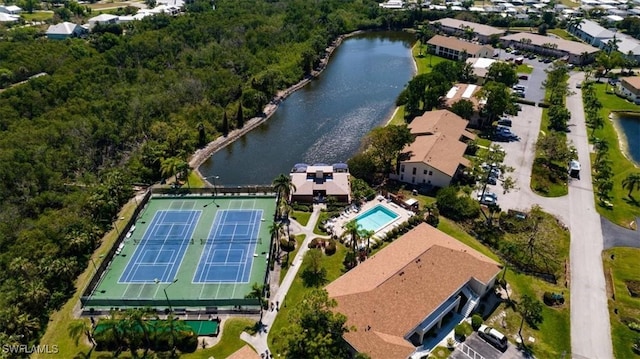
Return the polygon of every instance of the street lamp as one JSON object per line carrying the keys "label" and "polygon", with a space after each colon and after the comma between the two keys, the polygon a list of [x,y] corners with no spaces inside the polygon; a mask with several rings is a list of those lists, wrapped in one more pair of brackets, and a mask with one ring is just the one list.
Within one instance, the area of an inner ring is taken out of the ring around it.
{"label": "street lamp", "polygon": [[[177,277],[175,280],[164,287],[163,290],[167,303],[169,310],[169,311],[172,316],[173,310],[167,292],[167,288],[171,287],[170,286],[178,281]],[[160,283],[160,282],[157,278],[154,280],[156,284]]]}
{"label": "street lamp", "polygon": [[[220,176],[214,175],[206,177],[205,176],[205,180],[210,179],[212,179],[212,182],[214,191],[212,203],[209,203],[211,204],[215,204],[217,208],[221,207],[215,202],[215,199],[217,195],[217,186],[215,180],[220,178],[218,177]],[[206,208],[209,204],[206,204],[202,207],[205,207]]]}

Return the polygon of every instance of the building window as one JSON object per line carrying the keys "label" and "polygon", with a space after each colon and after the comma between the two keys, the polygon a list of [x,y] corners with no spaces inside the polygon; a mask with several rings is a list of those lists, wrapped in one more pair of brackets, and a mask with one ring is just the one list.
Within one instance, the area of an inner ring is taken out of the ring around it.
{"label": "building window", "polygon": [[414,184],[415,182],[415,177],[412,177],[412,179],[411,183]]}
{"label": "building window", "polygon": [[429,173],[429,176],[433,175],[433,171],[429,171],[428,175]]}
{"label": "building window", "polygon": [[401,181],[403,181],[403,175],[401,175],[400,178]]}
{"label": "building window", "polygon": [[423,174],[425,174],[426,175],[428,171],[425,169],[423,172]]}
{"label": "building window", "polygon": [[401,172],[404,172],[405,170],[405,166],[403,165],[401,165]]}
{"label": "building window", "polygon": [[431,180],[430,180],[426,182],[429,184],[431,184]]}
{"label": "building window", "polygon": [[416,173],[417,168],[416,170],[415,166],[412,170],[412,174],[415,175]]}
{"label": "building window", "polygon": [[423,184],[427,182],[426,181],[424,178],[422,181]]}

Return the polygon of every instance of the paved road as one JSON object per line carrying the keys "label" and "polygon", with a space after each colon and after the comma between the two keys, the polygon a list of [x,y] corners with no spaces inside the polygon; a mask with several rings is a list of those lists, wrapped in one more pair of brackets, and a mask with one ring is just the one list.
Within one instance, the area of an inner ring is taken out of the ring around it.
{"label": "paved road", "polygon": [[567,137],[575,146],[582,166],[581,179],[570,181],[568,200],[570,207],[570,216],[569,227],[571,231],[570,255],[571,261],[571,331],[572,353],[586,358],[601,359],[613,358],[613,354],[606,288],[601,255],[604,244],[600,216],[596,211],[591,178],[590,151],[581,95],[581,91],[575,85],[584,79],[584,73],[573,73],[569,80],[569,88],[574,91],[567,97],[566,104],[571,114],[571,131]]}
{"label": "paved road", "polygon": [[[520,141],[501,144],[506,151],[505,164],[515,169],[512,175],[517,182],[517,190],[502,195],[498,202],[503,210],[510,209],[525,210],[536,204],[555,215],[570,228],[571,236],[570,252],[571,264],[571,329],[572,351],[575,358],[606,359],[613,358],[610,327],[605,283],[601,257],[604,242],[600,216],[596,211],[592,185],[587,132],[585,124],[581,93],[575,86],[583,77],[583,73],[575,73],[570,76],[569,87],[573,93],[567,97],[567,107],[572,114],[570,123],[572,132],[567,135],[568,140],[576,147],[582,166],[581,179],[570,181],[568,196],[557,198],[544,198],[534,194],[530,188],[530,172],[532,168],[534,145],[539,135],[541,109],[523,105],[523,109],[513,120],[513,132],[520,136]],[[500,193],[498,188],[494,192]]]}
{"label": "paved road", "polygon": [[[640,248],[640,232],[637,230],[633,230],[621,227],[609,221],[609,220],[601,216],[601,224],[604,240],[604,249],[608,249],[614,247],[629,247]],[[640,217],[636,219],[636,224],[640,221]]]}

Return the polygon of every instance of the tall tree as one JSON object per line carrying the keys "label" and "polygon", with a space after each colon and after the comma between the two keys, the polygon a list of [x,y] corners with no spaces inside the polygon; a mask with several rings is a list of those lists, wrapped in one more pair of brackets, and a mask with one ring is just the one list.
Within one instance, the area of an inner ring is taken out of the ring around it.
{"label": "tall tree", "polygon": [[351,259],[350,263],[347,263],[349,268],[355,267],[357,263],[357,250],[358,242],[360,238],[361,230],[361,226],[355,219],[350,221],[345,224],[345,230],[343,236],[350,235],[350,242],[352,250],[353,256],[349,258]]}
{"label": "tall tree", "polygon": [[406,125],[390,125],[382,127],[377,127],[368,134],[365,141],[368,145],[368,150],[371,154],[382,170],[385,177],[392,172],[394,162],[398,157],[405,146],[413,142],[414,138],[409,129]]}
{"label": "tall tree", "polygon": [[486,103],[483,108],[483,111],[488,121],[484,121],[483,124],[491,123],[515,106],[514,101],[511,95],[510,90],[505,84],[497,82],[491,81],[485,84],[481,90],[474,95],[480,99],[484,99]]}
{"label": "tall tree", "polygon": [[487,79],[505,84],[508,88],[518,83],[518,76],[516,71],[513,65],[507,62],[497,61],[490,65],[488,69],[487,75]]}
{"label": "tall tree", "polygon": [[289,323],[282,335],[286,344],[284,357],[288,359],[309,358],[337,358],[346,357],[348,352],[342,336],[349,331],[346,325],[347,318],[342,314],[334,312],[337,302],[329,298],[325,289],[312,289],[291,309],[289,316]]}
{"label": "tall tree", "polygon": [[236,124],[238,129],[244,128],[243,127],[244,125],[244,121],[243,108],[242,100],[239,101],[238,109],[236,115]]}
{"label": "tall tree", "polygon": [[85,336],[88,342],[91,343],[92,347],[95,347],[95,341],[92,334],[93,329],[88,321],[83,319],[78,319],[80,320],[75,320],[70,323],[68,327],[68,331],[69,335],[74,341],[76,346],[78,346],[80,338],[83,336]]}
{"label": "tall tree", "polygon": [[451,111],[461,117],[465,119],[470,120],[473,116],[475,112],[475,108],[474,103],[469,100],[465,99],[461,99],[455,103],[451,106]]}
{"label": "tall tree", "polygon": [[622,186],[623,188],[628,190],[628,196],[631,197],[632,191],[640,189],[640,173],[636,172],[634,173],[630,173],[622,182]]}
{"label": "tall tree", "polygon": [[542,314],[542,303],[539,301],[527,295],[523,295],[519,304],[518,305],[518,310],[520,313],[522,318],[519,329],[518,333],[523,344],[525,342],[522,336],[522,330],[525,320],[531,327],[536,328],[539,324],[543,322],[544,318]]}
{"label": "tall tree", "polygon": [[[280,203],[285,202],[289,202],[292,193],[296,191],[296,185],[292,182],[291,177],[285,174],[279,174],[272,182],[274,190],[278,195],[279,201]],[[280,207],[280,205],[277,206]]]}
{"label": "tall tree", "polygon": [[223,136],[226,137],[228,136],[229,132],[229,124],[226,111],[224,111],[223,115],[222,126]]}

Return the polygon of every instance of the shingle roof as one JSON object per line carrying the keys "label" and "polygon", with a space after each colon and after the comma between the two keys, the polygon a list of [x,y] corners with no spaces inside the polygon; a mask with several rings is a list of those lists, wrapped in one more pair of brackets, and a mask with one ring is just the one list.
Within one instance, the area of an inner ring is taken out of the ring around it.
{"label": "shingle roof", "polygon": [[259,359],[260,357],[249,345],[245,345],[240,349],[235,352],[228,357],[226,358],[229,359]]}
{"label": "shingle roof", "polygon": [[523,39],[530,39],[532,45],[542,46],[547,43],[556,44],[558,50],[567,52],[574,55],[578,56],[585,52],[590,54],[599,51],[599,49],[587,44],[558,38],[549,37],[541,35],[521,32],[522,33],[516,33],[501,37],[501,40],[520,42]]}
{"label": "shingle roof", "polygon": [[465,51],[470,54],[475,54],[479,52],[485,46],[491,48],[487,45],[481,45],[461,40],[455,37],[449,37],[437,35],[428,40],[427,44],[451,49],[459,51]]}
{"label": "shingle roof", "polygon": [[367,260],[348,272],[326,287],[330,297],[335,299],[338,304],[336,311],[344,314],[348,317],[347,325],[357,329],[345,334],[345,338],[356,350],[369,354],[372,359],[384,359],[405,358],[416,348],[403,338],[447,299],[473,278],[485,284],[492,280],[500,272],[500,266],[494,261],[426,223],[422,223]]}
{"label": "shingle roof", "polygon": [[624,77],[620,78],[620,80],[625,82],[634,88],[636,91],[640,89],[640,77],[632,76],[630,77]]}
{"label": "shingle roof", "polygon": [[70,35],[74,32],[75,28],[79,25],[69,22],[64,22],[54,25],[50,25],[47,31],[46,30],[46,34],[51,35],[57,34],[66,35]]}
{"label": "shingle roof", "polygon": [[498,35],[502,35],[506,31],[490,26],[472,22],[466,21],[450,18],[443,18],[443,19],[432,21],[431,24],[438,22],[442,25],[451,28],[457,28],[459,29],[467,26],[473,29],[474,32],[485,36]]}
{"label": "shingle roof", "polygon": [[428,111],[413,120],[408,126],[412,134],[416,135],[414,142],[407,146],[403,151],[410,154],[410,158],[404,162],[422,162],[427,164],[437,170],[450,176],[454,175],[459,165],[469,166],[469,162],[463,155],[467,147],[467,145],[459,140],[463,136],[469,138],[474,138],[476,136],[466,131],[468,121],[453,113],[447,110],[437,110],[435,111]]}

